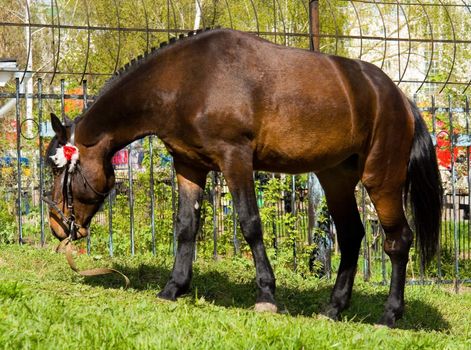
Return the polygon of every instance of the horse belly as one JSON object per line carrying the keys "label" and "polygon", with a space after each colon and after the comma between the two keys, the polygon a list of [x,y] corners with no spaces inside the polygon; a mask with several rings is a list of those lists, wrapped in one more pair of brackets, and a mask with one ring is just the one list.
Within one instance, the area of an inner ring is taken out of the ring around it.
{"label": "horse belly", "polygon": [[350,127],[350,121],[343,118],[326,118],[320,121],[316,120],[285,124],[285,128],[279,128],[279,122],[265,128],[264,134],[256,148],[254,156],[254,168],[260,170],[289,173],[299,173],[311,171],[318,171],[330,168],[340,163],[359,151],[359,146],[354,143]]}

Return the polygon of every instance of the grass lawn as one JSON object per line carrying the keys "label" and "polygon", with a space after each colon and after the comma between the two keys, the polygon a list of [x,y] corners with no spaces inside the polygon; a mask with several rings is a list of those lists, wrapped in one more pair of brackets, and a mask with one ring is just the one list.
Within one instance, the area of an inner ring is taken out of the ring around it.
{"label": "grass lawn", "polygon": [[342,322],[335,322],[316,316],[326,303],[333,282],[300,276],[276,267],[277,297],[281,314],[257,314],[251,310],[255,299],[254,270],[251,262],[243,258],[196,262],[191,292],[174,303],[161,301],[154,296],[164,285],[169,275],[171,259],[148,256],[108,260],[81,256],[77,259],[81,268],[112,266],[126,273],[131,280],[132,287],[124,291],[122,282],[117,276],[83,278],[71,272],[62,255],[54,253],[51,248],[39,249],[27,246],[0,245],[0,349],[32,348],[37,349],[264,349],[322,349],[327,348],[350,349],[471,349],[471,294],[467,286],[459,295],[454,294],[451,287],[425,286],[408,286],[406,290],[406,315],[393,330],[377,326],[373,323],[380,317],[387,292],[387,287],[357,281],[350,309],[346,311]]}

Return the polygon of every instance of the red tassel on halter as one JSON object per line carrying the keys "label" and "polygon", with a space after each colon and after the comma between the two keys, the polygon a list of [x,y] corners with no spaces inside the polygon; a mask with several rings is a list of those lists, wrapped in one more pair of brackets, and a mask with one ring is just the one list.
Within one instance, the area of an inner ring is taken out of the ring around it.
{"label": "red tassel on halter", "polygon": [[77,154],[78,154],[78,148],[74,146],[69,144],[64,146],[63,145],[63,149],[64,155],[67,161],[71,161],[74,155]]}
{"label": "red tassel on halter", "polygon": [[69,143],[64,146],[59,148],[58,147],[55,155],[50,157],[57,167],[61,168],[68,164],[69,164],[68,172],[73,172],[74,168],[79,158],[79,151],[77,147]]}

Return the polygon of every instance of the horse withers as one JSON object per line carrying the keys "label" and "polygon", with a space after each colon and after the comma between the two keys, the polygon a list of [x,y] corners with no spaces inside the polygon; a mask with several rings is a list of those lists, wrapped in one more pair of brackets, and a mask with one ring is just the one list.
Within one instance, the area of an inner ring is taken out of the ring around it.
{"label": "horse withers", "polygon": [[354,196],[355,187],[360,180],[369,193],[386,236],[383,249],[391,258],[392,270],[390,291],[380,323],[392,326],[403,315],[406,266],[413,235],[404,212],[405,197],[409,192],[418,244],[425,262],[433,256],[438,240],[441,212],[441,186],[433,144],[418,110],[379,68],[365,62],[276,45],[250,34],[231,30],[211,30],[179,40],[146,56],[112,78],[105,86],[93,104],[75,121],[63,125],[54,114],[51,118],[56,135],[47,150],[56,176],[50,208],[50,222],[53,233],[60,239],[86,237],[91,219],[114,184],[114,173],[110,160],[115,152],[136,139],[155,133],[163,142],[174,159],[179,191],[177,230],[178,245],[171,278],[158,296],[172,301],[189,290],[196,236],[207,173],[212,170],[223,172],[232,195],[243,235],[250,246],[255,264],[257,286],[256,309],[276,311],[274,274],[265,251],[252,174],[254,170],[291,173],[315,172],[324,188],[328,206],[336,227],[341,254],[338,274],[326,313],[336,320],[349,303],[362,239],[365,234]]}

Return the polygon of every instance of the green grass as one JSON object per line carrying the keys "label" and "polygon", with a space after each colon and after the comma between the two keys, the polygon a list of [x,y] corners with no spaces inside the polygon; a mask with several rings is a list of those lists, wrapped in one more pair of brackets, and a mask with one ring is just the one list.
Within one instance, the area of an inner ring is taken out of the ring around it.
{"label": "green grass", "polygon": [[471,349],[471,293],[465,289],[461,294],[455,295],[449,287],[427,286],[408,286],[406,292],[407,305],[404,319],[398,322],[396,330],[375,326],[373,322],[380,318],[388,287],[356,281],[351,308],[345,314],[342,322],[333,322],[317,316],[327,302],[332,282],[313,278],[304,278],[285,269],[275,268],[277,276],[277,298],[282,314],[258,314],[252,311],[255,295],[252,262],[242,258],[221,260],[217,262],[200,260],[195,264],[194,281],[190,294],[173,303],[158,300],[154,295],[165,284],[171,265],[170,259],[145,256],[122,259],[93,258],[81,255],[77,260],[81,268],[113,266],[125,272],[132,280],[132,288],[124,290],[120,278],[106,277],[83,278],[70,271],[63,256],[48,249],[1,245],[0,250],[0,349],[32,348],[37,349],[63,349],[70,348],[93,349],[266,349],[321,349],[328,348],[351,349],[445,349]]}

